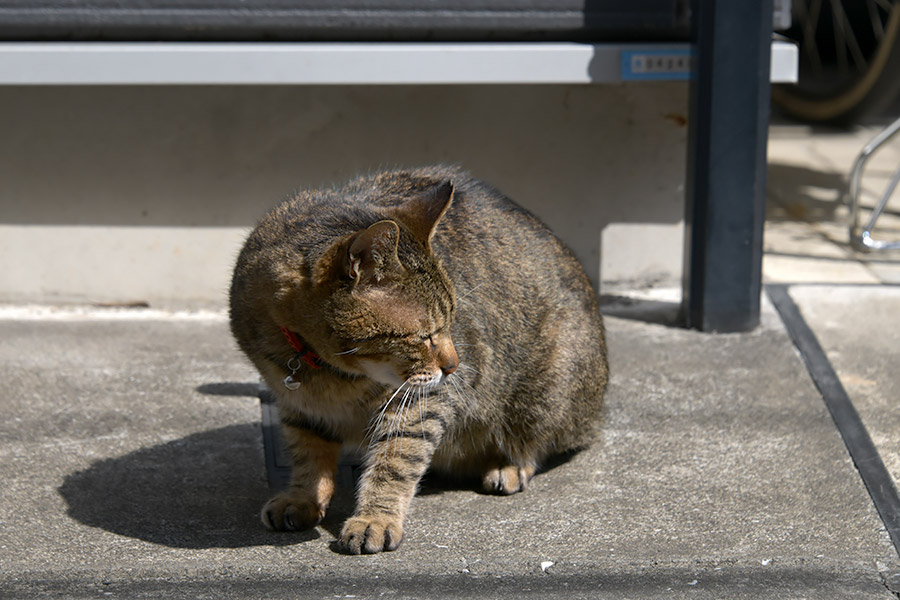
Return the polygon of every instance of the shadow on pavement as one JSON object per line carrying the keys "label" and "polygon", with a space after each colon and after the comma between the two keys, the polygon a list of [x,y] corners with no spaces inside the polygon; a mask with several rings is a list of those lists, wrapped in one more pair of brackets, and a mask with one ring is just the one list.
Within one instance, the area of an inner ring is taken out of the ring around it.
{"label": "shadow on pavement", "polygon": [[200,385],[195,390],[201,393],[208,395],[222,396],[253,397],[258,397],[260,392],[260,382],[215,382]]}
{"label": "shadow on pavement", "polygon": [[604,294],[599,297],[602,315],[661,325],[668,327],[683,327],[683,317],[680,303],[675,302],[645,299],[611,294]]}
{"label": "shadow on pavement", "polygon": [[317,530],[302,533],[278,534],[264,530],[257,515],[271,493],[265,483],[259,424],[240,424],[202,432],[115,458],[100,460],[85,470],[68,475],[58,490],[68,505],[68,514],[79,522],[121,535],[176,548],[233,548],[260,545],[288,545],[319,538]]}
{"label": "shadow on pavement", "polygon": [[774,163],[769,163],[767,174],[767,185],[770,204],[766,217],[770,221],[793,221],[800,220],[810,222],[835,221],[835,213],[847,193],[847,183],[845,174],[821,171],[799,166]]}

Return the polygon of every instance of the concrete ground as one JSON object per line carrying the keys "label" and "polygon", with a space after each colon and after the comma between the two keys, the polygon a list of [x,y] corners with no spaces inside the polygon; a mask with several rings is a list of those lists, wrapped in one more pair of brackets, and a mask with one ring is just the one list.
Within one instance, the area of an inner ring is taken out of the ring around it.
{"label": "concrete ground", "polygon": [[[269,534],[258,522],[257,512],[268,496],[255,373],[230,339],[224,313],[85,308],[0,307],[0,378],[5,385],[0,414],[0,598],[380,598],[465,597],[506,598],[896,598],[900,589],[900,560],[823,401],[771,303],[765,300],[760,328],[747,334],[708,335],[671,326],[677,295],[670,290],[641,290],[605,297],[612,374],[602,438],[594,447],[536,477],[527,492],[506,499],[431,483],[414,501],[403,546],[395,553],[351,558],[334,552],[334,537],[352,508],[352,490],[341,489],[323,526],[302,534]],[[860,255],[848,247],[838,193],[854,156],[872,130],[829,135],[783,125],[772,129],[765,276],[769,284],[783,283],[821,343],[894,479],[900,477],[900,417],[895,408],[900,376],[894,367],[900,337],[900,255],[887,253]],[[897,210],[884,220],[885,237],[900,230]],[[888,167],[879,166],[867,184],[874,190]],[[900,152],[891,150],[879,165],[900,164]]]}

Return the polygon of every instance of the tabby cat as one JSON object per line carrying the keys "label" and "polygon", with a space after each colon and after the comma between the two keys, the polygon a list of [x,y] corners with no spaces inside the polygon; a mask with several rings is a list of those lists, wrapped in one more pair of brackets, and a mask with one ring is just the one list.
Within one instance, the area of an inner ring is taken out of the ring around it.
{"label": "tabby cat", "polygon": [[231,328],[236,339],[276,395],[285,439],[294,460],[290,485],[264,505],[261,519],[272,530],[305,530],[323,519],[335,489],[336,464],[343,444],[366,449],[355,513],[345,522],[337,544],[350,554],[395,550],[403,538],[405,516],[425,470],[479,478],[485,490],[502,495],[522,491],[546,458],[587,446],[593,436],[608,377],[603,325],[591,284],[575,257],[540,221],[495,190],[458,169],[440,166],[380,173],[354,181],[342,188],[299,192],[269,212],[249,236],[237,261],[230,293]]}

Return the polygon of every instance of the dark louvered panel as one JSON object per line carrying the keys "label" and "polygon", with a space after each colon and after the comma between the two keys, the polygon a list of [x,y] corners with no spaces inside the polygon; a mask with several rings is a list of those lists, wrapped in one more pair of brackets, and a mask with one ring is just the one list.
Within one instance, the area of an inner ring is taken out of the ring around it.
{"label": "dark louvered panel", "polygon": [[0,0],[0,39],[10,40],[155,41],[225,41],[236,40],[273,41],[589,41],[640,39],[644,41],[686,39],[689,25],[687,0],[469,0],[446,1],[393,0]]}

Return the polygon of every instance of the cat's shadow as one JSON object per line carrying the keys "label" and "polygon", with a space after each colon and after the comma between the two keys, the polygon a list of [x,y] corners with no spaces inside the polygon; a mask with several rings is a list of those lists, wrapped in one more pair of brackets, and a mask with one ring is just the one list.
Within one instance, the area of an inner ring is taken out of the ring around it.
{"label": "cat's shadow", "polygon": [[[275,492],[267,485],[260,423],[246,423],[203,431],[116,457],[99,460],[85,469],[66,476],[58,491],[68,505],[67,515],[82,524],[124,536],[170,547],[196,549],[246,547],[268,545],[291,545],[319,539],[322,529],[338,539],[344,521],[351,515],[355,506],[355,494],[351,484],[338,487],[326,517],[318,528],[304,532],[274,533],[265,529],[259,519],[260,509]],[[480,486],[476,480],[455,480],[429,473],[422,482],[418,495],[431,496],[458,490],[480,492]],[[223,383],[201,386],[200,392],[217,395],[252,395],[258,384]],[[552,460],[544,470],[550,470],[569,460],[571,455]]]}
{"label": "cat's shadow", "polygon": [[[67,504],[67,515],[82,524],[124,536],[170,547],[195,549],[248,547],[263,545],[291,545],[321,538],[321,529],[338,538],[343,523],[356,506],[353,488],[341,487],[337,489],[326,517],[318,528],[303,532],[275,533],[264,528],[259,518],[261,508],[275,492],[267,485],[260,423],[247,423],[228,426],[201,432],[115,457],[97,461],[85,469],[66,476],[58,491]],[[421,493],[438,494],[447,489],[430,486]],[[214,391],[200,390],[206,393],[229,393],[218,388]]]}
{"label": "cat's shadow", "polygon": [[201,432],[114,458],[100,460],[83,470],[68,475],[58,490],[68,506],[68,515],[80,523],[129,537],[176,548],[231,548],[262,545],[288,545],[319,538],[317,530],[289,535],[278,535],[266,530],[259,520],[259,510],[271,494],[264,477],[259,423],[234,425]]}

